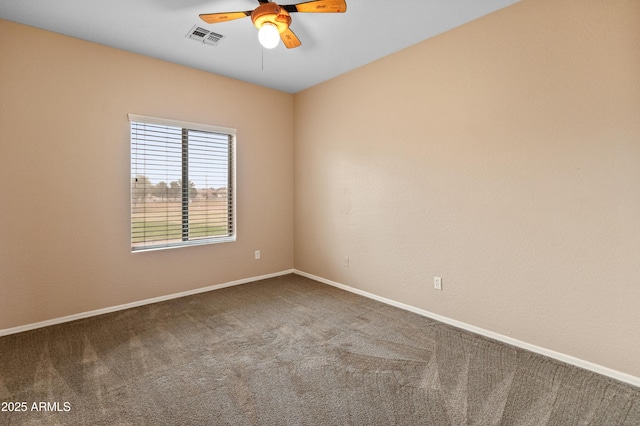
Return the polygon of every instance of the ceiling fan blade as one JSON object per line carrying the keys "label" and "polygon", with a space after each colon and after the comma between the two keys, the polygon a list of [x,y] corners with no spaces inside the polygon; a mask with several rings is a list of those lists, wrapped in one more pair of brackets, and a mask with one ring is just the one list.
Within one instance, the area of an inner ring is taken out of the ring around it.
{"label": "ceiling fan blade", "polygon": [[288,27],[286,30],[281,33],[280,32],[281,39],[286,47],[290,49],[290,48],[294,48],[300,46],[301,44],[300,40],[297,37]]}
{"label": "ceiling fan blade", "polygon": [[202,20],[210,24],[219,23],[233,20],[243,18],[251,15],[252,11],[246,11],[242,12],[237,12],[217,13],[201,14],[199,15]]}
{"label": "ceiling fan blade", "polygon": [[281,7],[288,12],[301,12],[324,13],[342,13],[346,11],[347,6],[345,0],[314,0],[306,2],[292,5],[282,5]]}

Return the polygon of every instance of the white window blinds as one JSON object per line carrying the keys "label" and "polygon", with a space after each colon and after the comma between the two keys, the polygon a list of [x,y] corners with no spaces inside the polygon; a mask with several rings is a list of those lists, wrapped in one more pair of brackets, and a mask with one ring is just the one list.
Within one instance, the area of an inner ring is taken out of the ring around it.
{"label": "white window blinds", "polygon": [[134,251],[231,241],[235,240],[235,157],[235,130],[197,124],[141,116],[130,114],[131,130],[131,246]]}

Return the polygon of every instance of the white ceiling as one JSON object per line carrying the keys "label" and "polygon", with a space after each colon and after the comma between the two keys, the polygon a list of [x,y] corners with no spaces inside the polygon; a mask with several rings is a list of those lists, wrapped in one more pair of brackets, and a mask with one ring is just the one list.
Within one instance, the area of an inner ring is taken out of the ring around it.
{"label": "white ceiling", "polygon": [[[294,93],[307,88],[514,3],[520,0],[347,0],[347,13],[293,13],[291,28],[302,42],[302,46],[288,50],[281,44],[273,50],[264,50],[257,41],[257,31],[248,18],[211,25],[199,19],[198,14],[252,10],[260,4],[254,0],[0,0],[0,18],[79,38],[287,92]],[[195,25],[225,36],[217,46],[211,46],[185,37]],[[306,0],[284,0],[282,4],[300,3]]]}

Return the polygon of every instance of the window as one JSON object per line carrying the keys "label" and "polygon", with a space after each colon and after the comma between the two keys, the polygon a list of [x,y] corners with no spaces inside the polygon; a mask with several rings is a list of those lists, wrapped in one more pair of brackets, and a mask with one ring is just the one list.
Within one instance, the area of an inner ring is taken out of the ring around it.
{"label": "window", "polygon": [[192,123],[188,123],[129,114],[131,125],[131,246],[134,251],[235,241],[235,129],[230,129]]}

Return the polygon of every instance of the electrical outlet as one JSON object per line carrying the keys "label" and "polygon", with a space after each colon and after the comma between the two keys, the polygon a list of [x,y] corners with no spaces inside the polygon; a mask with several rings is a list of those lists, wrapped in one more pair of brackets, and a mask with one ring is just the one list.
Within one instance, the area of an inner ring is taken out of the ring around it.
{"label": "electrical outlet", "polygon": [[260,250],[255,250],[254,257],[255,255],[255,260],[259,260],[261,258],[261,254]]}
{"label": "electrical outlet", "polygon": [[442,278],[440,277],[434,277],[434,289],[438,290],[442,290]]}
{"label": "electrical outlet", "polygon": [[348,268],[350,265],[349,257],[345,257],[344,260],[344,267]]}

